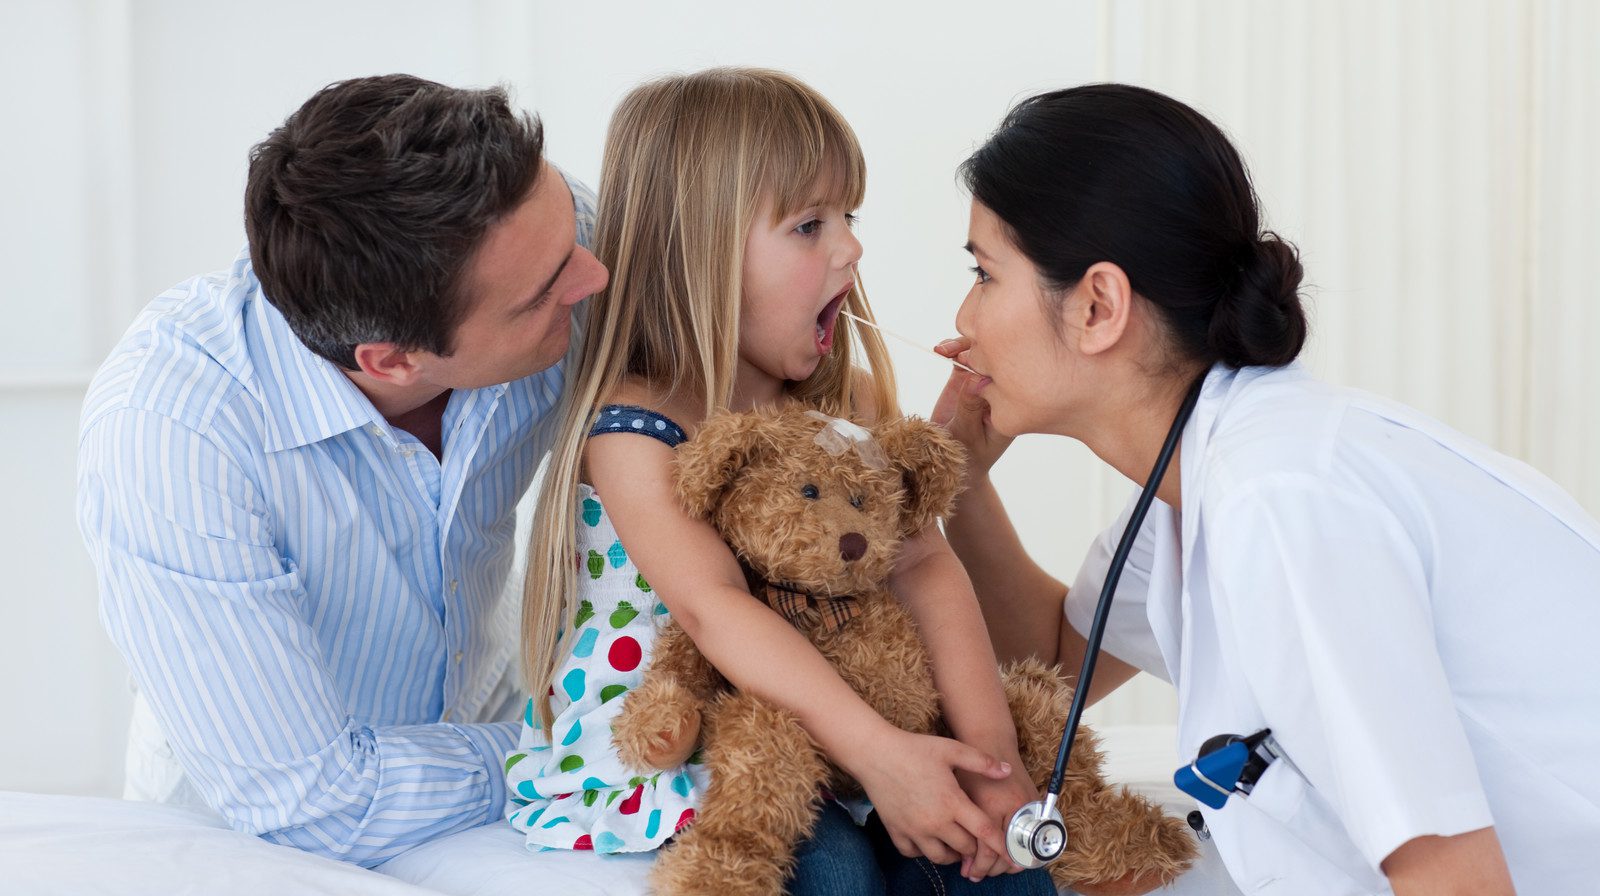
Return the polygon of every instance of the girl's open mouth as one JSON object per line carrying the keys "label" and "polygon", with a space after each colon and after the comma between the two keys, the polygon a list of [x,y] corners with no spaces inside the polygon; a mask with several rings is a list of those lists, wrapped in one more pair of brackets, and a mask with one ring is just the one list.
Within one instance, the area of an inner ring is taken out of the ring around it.
{"label": "girl's open mouth", "polygon": [[818,316],[815,327],[816,347],[819,354],[827,354],[831,349],[833,343],[837,318],[849,291],[848,287],[827,304]]}

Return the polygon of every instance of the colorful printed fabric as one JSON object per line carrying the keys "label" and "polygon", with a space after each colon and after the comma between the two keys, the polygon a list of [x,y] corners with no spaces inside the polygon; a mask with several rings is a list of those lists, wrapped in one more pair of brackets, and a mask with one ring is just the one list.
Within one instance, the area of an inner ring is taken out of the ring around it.
{"label": "colorful printed fabric", "polygon": [[645,776],[624,766],[611,743],[611,726],[624,701],[619,698],[642,682],[658,627],[668,613],[631,561],[593,488],[579,484],[577,560],[580,571],[580,607],[562,635],[562,643],[572,645],[556,674],[552,698],[554,741],[542,729],[531,699],[528,704],[518,748],[506,757],[509,823],[526,835],[528,849],[590,849],[605,853],[647,851],[657,848],[692,820],[710,777],[697,752],[684,767]]}

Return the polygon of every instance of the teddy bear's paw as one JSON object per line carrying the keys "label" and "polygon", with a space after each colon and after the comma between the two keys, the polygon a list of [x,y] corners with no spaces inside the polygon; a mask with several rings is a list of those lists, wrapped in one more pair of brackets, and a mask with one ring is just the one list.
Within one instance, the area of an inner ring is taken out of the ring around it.
{"label": "teddy bear's paw", "polygon": [[706,836],[692,829],[663,851],[651,875],[652,891],[660,896],[782,896],[784,883],[789,875],[790,857],[773,855],[749,842]]}
{"label": "teddy bear's paw", "polygon": [[643,688],[634,691],[613,726],[612,735],[620,757],[627,766],[641,770],[666,770],[682,765],[692,754],[698,742],[702,718],[701,709],[686,690],[671,682],[661,682],[649,693]]}
{"label": "teddy bear's paw", "polygon": [[1146,893],[1166,885],[1189,867],[1198,852],[1193,835],[1182,821],[1165,814],[1155,805],[1124,788],[1095,792],[1074,808],[1062,805],[1069,829],[1067,853],[1049,868],[1055,882],[1085,896],[1125,896]]}
{"label": "teddy bear's paw", "polygon": [[1080,896],[1141,896],[1165,885],[1166,881],[1161,880],[1158,876],[1143,872],[1130,872],[1122,877],[1111,880],[1091,883],[1061,879],[1053,875],[1052,880],[1058,887],[1066,889]]}

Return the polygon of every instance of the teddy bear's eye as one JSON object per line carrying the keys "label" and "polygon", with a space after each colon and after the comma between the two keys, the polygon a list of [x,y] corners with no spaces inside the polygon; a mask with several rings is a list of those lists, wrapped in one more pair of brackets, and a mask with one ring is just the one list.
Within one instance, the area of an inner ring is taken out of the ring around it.
{"label": "teddy bear's eye", "polygon": [[851,497],[849,502],[853,508],[860,510],[863,506],[864,502],[863,496],[856,495]]}
{"label": "teddy bear's eye", "polygon": [[801,489],[801,493],[803,497],[809,500],[817,500],[820,495],[819,489],[813,484],[807,483]]}

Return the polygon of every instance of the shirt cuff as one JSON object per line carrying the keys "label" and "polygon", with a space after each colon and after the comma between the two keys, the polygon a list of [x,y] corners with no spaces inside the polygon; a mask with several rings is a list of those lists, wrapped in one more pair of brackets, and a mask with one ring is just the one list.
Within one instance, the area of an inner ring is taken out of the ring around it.
{"label": "shirt cuff", "polygon": [[508,798],[508,793],[504,771],[504,763],[507,755],[515,749],[519,732],[520,722],[502,722],[451,726],[467,739],[483,760],[488,776],[490,813],[485,823],[497,822],[503,819]]}

